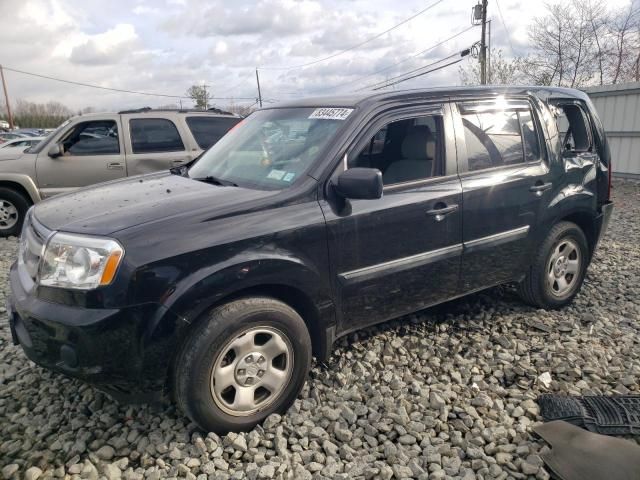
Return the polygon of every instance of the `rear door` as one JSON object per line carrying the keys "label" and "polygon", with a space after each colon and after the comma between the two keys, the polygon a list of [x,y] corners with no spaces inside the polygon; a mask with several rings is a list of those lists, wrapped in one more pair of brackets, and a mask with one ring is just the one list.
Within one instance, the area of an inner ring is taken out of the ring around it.
{"label": "rear door", "polygon": [[170,118],[155,117],[144,114],[131,114],[123,115],[123,122],[125,129],[126,158],[128,175],[143,174],[161,170],[165,170],[188,162],[193,158],[193,154],[181,125]]}
{"label": "rear door", "polygon": [[382,172],[384,185],[383,197],[376,200],[347,200],[344,204],[332,202],[330,195],[320,202],[326,218],[329,237],[329,249],[335,282],[334,286],[342,315],[340,333],[415,311],[453,296],[457,293],[460,256],[462,248],[462,192],[455,165],[455,146],[450,114],[447,106],[425,106],[419,108],[401,109],[382,115],[365,130],[347,154],[348,162],[340,166],[335,176],[346,168],[360,167],[377,168]]}
{"label": "rear door", "polygon": [[[39,188],[43,197],[47,197],[59,193],[63,193],[81,187],[101,182],[118,179],[126,176],[126,170],[120,120],[118,115],[105,115],[97,119],[76,121],[60,134],[42,151],[38,155],[36,161],[36,175]],[[48,155],[48,149],[56,143],[63,148],[63,155],[53,158]]]}
{"label": "rear door", "polygon": [[468,102],[459,102],[454,106],[458,111],[455,118],[459,168],[463,194],[463,249],[461,275],[461,291],[468,292],[512,280],[523,273],[523,267],[530,259],[541,209],[547,203],[553,187],[540,123],[536,115],[536,110],[526,98],[507,99],[501,97],[492,100]]}

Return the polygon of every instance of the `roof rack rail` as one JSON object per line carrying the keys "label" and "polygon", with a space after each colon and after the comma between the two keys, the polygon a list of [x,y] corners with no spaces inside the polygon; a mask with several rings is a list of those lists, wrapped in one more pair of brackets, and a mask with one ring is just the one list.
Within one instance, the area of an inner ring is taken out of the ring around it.
{"label": "roof rack rail", "polygon": [[188,112],[197,113],[211,113],[223,115],[238,116],[232,112],[226,111],[218,108],[212,107],[206,110],[200,109],[194,109],[174,108],[176,109],[164,108],[154,109],[150,107],[144,107],[136,109],[131,109],[119,111],[118,114],[130,114],[152,112],[167,112],[190,113]]}
{"label": "roof rack rail", "polygon": [[136,109],[123,110],[118,112],[118,114],[137,113],[141,113],[149,111],[153,110],[151,109],[153,108],[146,106],[148,107],[144,107]]}

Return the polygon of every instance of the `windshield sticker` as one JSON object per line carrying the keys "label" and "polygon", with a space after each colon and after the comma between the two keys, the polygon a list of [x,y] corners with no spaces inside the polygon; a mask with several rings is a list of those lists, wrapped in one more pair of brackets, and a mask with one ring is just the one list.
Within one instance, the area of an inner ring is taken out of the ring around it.
{"label": "windshield sticker", "polygon": [[354,110],[351,108],[318,108],[307,118],[312,119],[316,119],[339,120],[344,121],[350,114]]}
{"label": "windshield sticker", "polygon": [[282,179],[283,181],[287,182],[291,182],[295,176],[295,173],[291,172],[287,172]]}
{"label": "windshield sticker", "polygon": [[270,171],[270,172],[267,176],[268,179],[279,180],[283,180],[281,179],[285,176],[286,172],[281,170],[275,170],[275,169]]}

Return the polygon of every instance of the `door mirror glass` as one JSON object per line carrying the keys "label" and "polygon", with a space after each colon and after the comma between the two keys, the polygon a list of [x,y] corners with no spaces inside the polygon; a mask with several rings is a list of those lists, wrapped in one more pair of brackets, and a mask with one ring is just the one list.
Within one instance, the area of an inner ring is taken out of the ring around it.
{"label": "door mirror glass", "polygon": [[373,168],[359,168],[357,167],[348,169],[339,175],[334,185],[335,191],[344,198],[355,199],[378,199],[382,197],[383,185],[382,174],[380,170]]}
{"label": "door mirror glass", "polygon": [[48,156],[52,158],[56,158],[62,156],[63,154],[63,150],[61,145],[56,143],[49,148],[48,152]]}

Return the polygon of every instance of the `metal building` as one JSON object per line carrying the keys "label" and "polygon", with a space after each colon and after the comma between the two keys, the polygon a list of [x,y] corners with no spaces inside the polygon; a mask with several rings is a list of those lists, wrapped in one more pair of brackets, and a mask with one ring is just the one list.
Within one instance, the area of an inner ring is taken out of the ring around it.
{"label": "metal building", "polygon": [[611,151],[613,162],[613,171],[616,176],[640,178],[640,82],[592,87],[584,89],[594,103],[599,116],[604,125]]}

